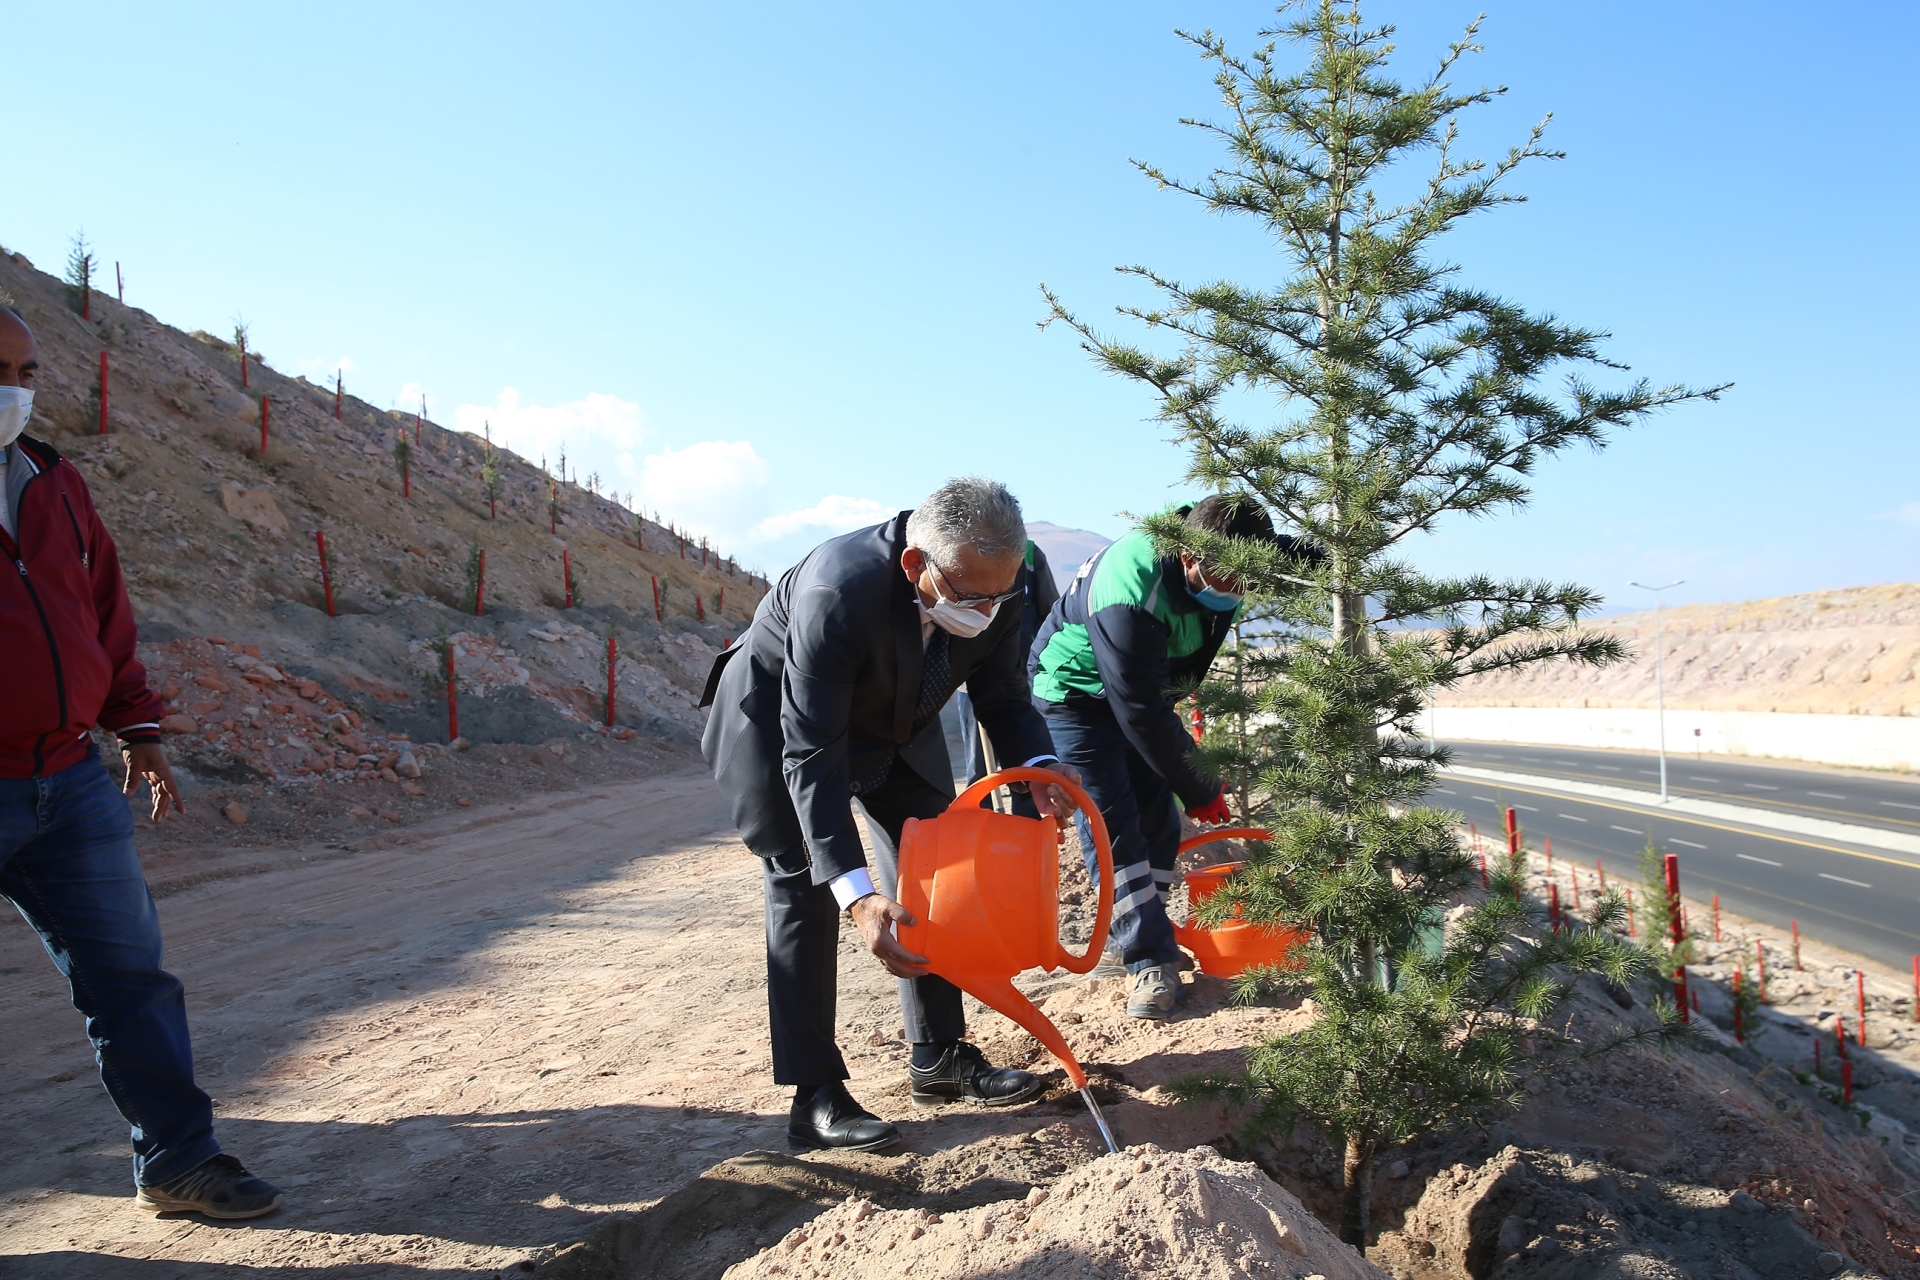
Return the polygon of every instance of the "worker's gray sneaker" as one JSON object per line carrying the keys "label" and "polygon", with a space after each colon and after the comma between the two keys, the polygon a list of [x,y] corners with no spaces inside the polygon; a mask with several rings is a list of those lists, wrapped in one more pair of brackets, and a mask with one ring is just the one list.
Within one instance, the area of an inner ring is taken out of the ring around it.
{"label": "worker's gray sneaker", "polygon": [[139,1186],[136,1197],[138,1207],[154,1212],[197,1212],[213,1219],[242,1219],[258,1217],[279,1208],[284,1196],[277,1187],[249,1173],[236,1157],[220,1153],[177,1178],[158,1186]]}
{"label": "worker's gray sneaker", "polygon": [[1127,1007],[1128,1016],[1157,1020],[1169,1018],[1177,1007],[1181,985],[1177,967],[1171,964],[1148,966],[1133,975]]}

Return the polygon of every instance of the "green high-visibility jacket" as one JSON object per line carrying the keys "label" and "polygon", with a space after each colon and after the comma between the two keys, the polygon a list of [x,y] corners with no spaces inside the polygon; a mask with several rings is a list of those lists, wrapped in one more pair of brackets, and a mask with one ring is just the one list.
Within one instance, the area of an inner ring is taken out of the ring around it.
{"label": "green high-visibility jacket", "polygon": [[1238,614],[1210,610],[1193,599],[1178,555],[1158,556],[1150,534],[1135,530],[1085,562],[1043,625],[1030,651],[1029,668],[1035,696],[1068,713],[1092,700],[1104,700],[1130,742],[1188,807],[1204,804],[1218,794],[1219,782],[1194,768],[1192,739],[1176,709],[1176,690],[1204,678]]}

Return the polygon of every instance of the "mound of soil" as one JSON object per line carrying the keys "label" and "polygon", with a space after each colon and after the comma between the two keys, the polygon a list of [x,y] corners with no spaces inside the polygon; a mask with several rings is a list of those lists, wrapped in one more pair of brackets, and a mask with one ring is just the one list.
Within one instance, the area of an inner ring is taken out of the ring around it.
{"label": "mound of soil", "polygon": [[1384,1274],[1339,1240],[1255,1165],[1230,1161],[1208,1146],[1174,1154],[1146,1144],[1092,1161],[1048,1189],[1036,1188],[1023,1198],[945,1214],[927,1208],[887,1210],[862,1197],[851,1198],[726,1273],[728,1280],[890,1280],[905,1273],[921,1280],[1025,1276],[1127,1277],[1136,1280],[1227,1280],[1231,1277],[1385,1280]]}

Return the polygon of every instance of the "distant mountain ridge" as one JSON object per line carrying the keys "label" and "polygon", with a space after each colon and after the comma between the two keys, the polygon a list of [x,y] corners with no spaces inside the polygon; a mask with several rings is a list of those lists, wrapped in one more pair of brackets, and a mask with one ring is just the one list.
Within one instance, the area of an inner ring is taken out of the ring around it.
{"label": "distant mountain ridge", "polygon": [[1046,554],[1057,585],[1063,592],[1080,565],[1091,556],[1110,544],[1112,540],[1091,531],[1060,526],[1046,521],[1028,521],[1027,528],[1029,536]]}

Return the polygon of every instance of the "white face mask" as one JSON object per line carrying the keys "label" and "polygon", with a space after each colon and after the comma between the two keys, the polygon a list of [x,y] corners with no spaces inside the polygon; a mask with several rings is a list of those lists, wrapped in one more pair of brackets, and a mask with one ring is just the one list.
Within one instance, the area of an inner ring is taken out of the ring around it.
{"label": "white face mask", "polygon": [[0,386],[0,448],[10,445],[23,431],[31,416],[34,392],[25,388],[9,386]]}
{"label": "white face mask", "polygon": [[979,635],[992,623],[1000,606],[996,601],[986,613],[937,595],[935,604],[926,611],[934,623],[949,634],[963,638],[970,638]]}

